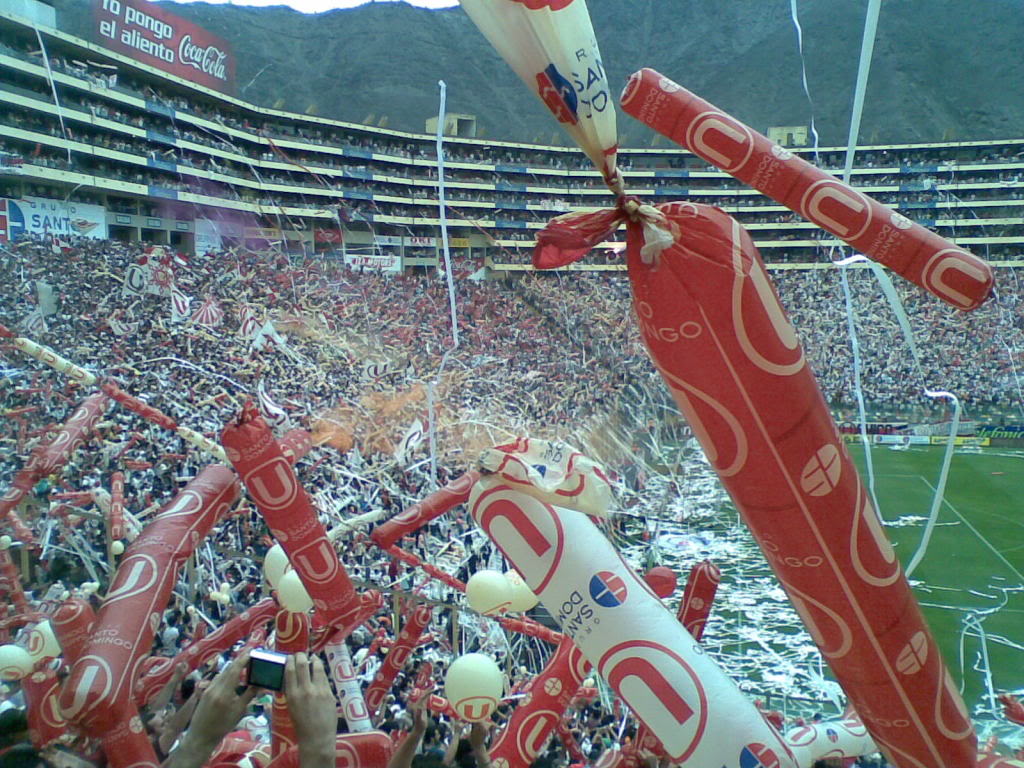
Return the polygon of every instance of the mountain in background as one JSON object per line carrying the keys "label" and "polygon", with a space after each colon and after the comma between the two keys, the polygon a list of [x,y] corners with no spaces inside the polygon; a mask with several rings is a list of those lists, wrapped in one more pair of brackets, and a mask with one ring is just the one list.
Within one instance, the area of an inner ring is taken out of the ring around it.
{"label": "mountain in background", "polygon": [[[476,115],[481,138],[565,144],[568,140],[551,116],[502,61],[460,8],[432,11],[392,2],[371,3],[357,8],[307,16],[283,6],[266,8],[165,2],[160,4],[231,42],[237,57],[237,95],[258,104],[361,123],[383,124],[392,129],[423,132],[425,120],[438,112],[438,79],[447,81],[447,111]],[[872,143],[1013,138],[1024,135],[1024,70],[1020,48],[1024,35],[1024,0],[901,0],[883,4],[859,142]],[[807,125],[812,111],[803,88],[797,38],[788,0],[588,0],[610,80],[617,90],[633,71],[649,65],[762,131],[773,125]],[[845,145],[867,0],[799,0],[805,62],[815,121],[823,145]],[[56,0],[60,28],[88,38],[90,9],[87,0]],[[620,137],[622,146],[646,146],[656,140],[651,132],[620,112]]]}

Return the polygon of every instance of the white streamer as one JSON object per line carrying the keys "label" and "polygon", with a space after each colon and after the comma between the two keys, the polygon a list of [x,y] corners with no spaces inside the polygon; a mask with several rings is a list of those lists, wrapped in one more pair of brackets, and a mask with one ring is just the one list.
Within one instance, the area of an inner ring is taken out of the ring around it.
{"label": "white streamer", "polygon": [[446,209],[444,173],[444,156],[443,137],[446,108],[446,83],[442,79],[438,83],[440,91],[439,109],[436,136],[439,217],[450,311],[453,343],[444,353],[434,381],[427,385],[428,427],[431,471],[431,488],[437,488],[437,421],[435,403],[436,389],[450,354],[459,348],[459,340],[456,309],[456,298],[451,264]]}
{"label": "white streamer", "polygon": [[68,135],[64,120],[63,113],[59,100],[55,83],[46,48],[41,34],[37,26],[33,22],[33,28],[36,34],[51,90],[63,137],[68,144],[66,148],[69,165],[72,161],[72,153],[70,145],[70,139]]}

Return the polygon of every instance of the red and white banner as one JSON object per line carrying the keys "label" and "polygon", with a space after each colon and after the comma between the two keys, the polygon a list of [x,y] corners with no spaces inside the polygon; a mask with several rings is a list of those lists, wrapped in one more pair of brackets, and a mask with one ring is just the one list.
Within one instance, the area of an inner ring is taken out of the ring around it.
{"label": "red and white banner", "polygon": [[602,173],[610,187],[618,188],[621,183],[616,167],[617,136],[614,103],[598,44],[585,0],[517,0],[498,2],[487,0],[460,0],[460,4],[480,30],[531,91],[537,95]]}
{"label": "red and white banner", "polygon": [[545,502],[599,516],[607,515],[613,503],[613,493],[609,479],[598,464],[564,442],[521,438],[514,443],[484,450],[479,461],[481,468],[508,484]]}
{"label": "red and white banner", "polygon": [[691,569],[676,617],[686,630],[699,642],[702,637],[721,579],[720,571],[709,559],[694,565]]}
{"label": "red and white banner", "polygon": [[[377,730],[361,733],[352,733],[337,736],[335,747],[335,768],[387,768],[395,747],[389,734]],[[300,768],[298,749],[294,748],[278,756],[268,764],[266,768]]]}
{"label": "red and white banner", "polygon": [[257,396],[260,412],[264,419],[273,427],[283,428],[289,425],[289,418],[287,412],[273,400],[267,388],[265,379],[261,379],[257,385]]}
{"label": "red and white banner", "polygon": [[347,268],[360,271],[397,273],[402,271],[402,259],[400,255],[387,253],[361,254],[345,253],[344,262]]}
{"label": "red and white banner", "polygon": [[336,228],[319,228],[314,228],[314,242],[320,244],[340,244],[343,240],[343,234],[341,230]]}
{"label": "red and white banner", "polygon": [[260,324],[254,310],[246,304],[241,304],[238,309],[239,335],[248,340],[253,339],[260,329]]}
{"label": "red and white banner", "polygon": [[101,45],[128,56],[140,62],[204,87],[230,94],[234,92],[235,56],[227,42],[202,28],[175,15],[164,8],[144,0],[93,0],[94,37]]}
{"label": "red and white banner", "polygon": [[202,303],[193,315],[191,319],[194,324],[204,326],[211,329],[219,327],[223,323],[224,313],[219,304],[213,297],[207,297]]}
{"label": "red and white banner", "polygon": [[62,603],[51,619],[51,625],[61,647],[63,660],[68,667],[72,667],[85,653],[96,617],[89,602],[81,598],[71,598]]}

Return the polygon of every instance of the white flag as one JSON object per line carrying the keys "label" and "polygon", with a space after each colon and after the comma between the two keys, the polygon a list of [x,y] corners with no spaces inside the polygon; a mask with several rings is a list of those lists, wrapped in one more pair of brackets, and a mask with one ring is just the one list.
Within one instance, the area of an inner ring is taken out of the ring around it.
{"label": "white flag", "polygon": [[47,333],[48,327],[41,309],[37,307],[28,315],[24,319],[21,324],[27,334],[31,336]]}
{"label": "white flag", "polygon": [[140,264],[134,263],[129,265],[125,272],[122,287],[122,295],[143,295],[147,290],[149,282],[150,271],[148,266]]}
{"label": "white flag", "polygon": [[283,350],[286,349],[286,343],[284,339],[276,330],[272,320],[267,320],[253,338],[250,346],[250,350],[261,350],[268,346],[272,348],[276,346]]}
{"label": "white flag", "polygon": [[418,419],[411,424],[402,440],[399,444],[395,452],[396,459],[400,465],[405,465],[407,460],[418,446],[423,442],[425,435],[424,427],[421,421]]}

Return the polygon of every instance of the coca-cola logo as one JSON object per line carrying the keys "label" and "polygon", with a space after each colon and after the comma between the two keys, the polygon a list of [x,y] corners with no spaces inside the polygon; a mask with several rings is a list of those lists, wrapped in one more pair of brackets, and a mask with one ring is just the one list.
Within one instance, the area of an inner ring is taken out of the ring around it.
{"label": "coca-cola logo", "polygon": [[179,42],[178,55],[181,62],[189,65],[204,73],[222,80],[227,80],[226,64],[227,60],[227,53],[213,45],[203,47],[193,43],[191,35],[184,35]]}

